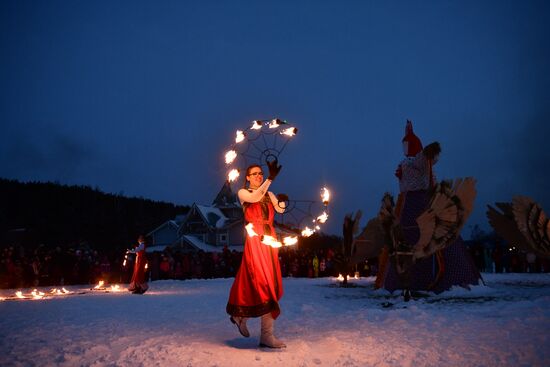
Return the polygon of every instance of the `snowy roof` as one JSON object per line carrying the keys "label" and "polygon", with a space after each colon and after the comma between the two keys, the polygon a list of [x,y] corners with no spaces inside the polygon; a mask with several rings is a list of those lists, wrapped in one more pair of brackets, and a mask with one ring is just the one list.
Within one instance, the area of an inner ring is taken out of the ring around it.
{"label": "snowy roof", "polygon": [[229,219],[223,214],[219,208],[214,207],[210,206],[206,206],[195,204],[196,207],[199,211],[209,226],[217,228],[222,228]]}
{"label": "snowy roof", "polygon": [[167,246],[168,245],[155,245],[157,246],[152,246],[146,247],[146,253],[161,252],[165,250]]}
{"label": "snowy roof", "polygon": [[218,207],[235,207],[240,206],[237,199],[237,195],[232,191],[231,186],[229,181],[225,181],[224,185],[222,187],[214,200],[213,199],[212,205]]}
{"label": "snowy roof", "polygon": [[206,252],[221,252],[223,251],[223,247],[214,246],[206,243],[191,235],[185,235],[181,237],[184,239],[190,244],[200,250],[202,250]]}
{"label": "snowy roof", "polygon": [[174,228],[176,231],[179,227],[179,225],[173,220],[168,220],[147,234],[147,236],[151,236],[154,233],[160,230],[166,226],[170,226]]}

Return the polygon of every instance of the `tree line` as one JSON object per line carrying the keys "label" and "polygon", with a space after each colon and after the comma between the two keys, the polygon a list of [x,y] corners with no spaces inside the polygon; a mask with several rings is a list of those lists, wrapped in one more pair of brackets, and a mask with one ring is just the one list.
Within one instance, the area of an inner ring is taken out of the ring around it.
{"label": "tree line", "polygon": [[50,182],[22,182],[0,178],[0,246],[21,245],[27,247],[32,247],[42,244],[48,247],[77,247],[84,243],[97,250],[111,250],[117,247],[126,248],[134,243],[139,234],[147,233],[165,221],[187,213],[190,207],[177,205],[170,203],[106,193],[89,186],[64,185]]}

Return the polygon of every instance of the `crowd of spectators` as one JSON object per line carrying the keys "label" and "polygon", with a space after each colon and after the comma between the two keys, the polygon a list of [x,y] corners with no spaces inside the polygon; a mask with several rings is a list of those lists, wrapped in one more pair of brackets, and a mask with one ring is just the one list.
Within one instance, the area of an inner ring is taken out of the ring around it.
{"label": "crowd of spectators", "polygon": [[101,254],[96,250],[85,247],[76,248],[72,247],[62,249],[61,247],[49,248],[41,244],[33,250],[26,249],[22,246],[13,245],[3,248],[0,252],[0,288],[20,288],[42,286],[53,286],[77,284],[93,284],[102,279],[108,279],[113,282],[122,281],[125,275],[125,271],[121,266],[122,261],[120,254],[111,253]]}
{"label": "crowd of spectators", "polygon": [[549,272],[550,268],[550,263],[549,259],[544,258],[537,256],[532,252],[528,252],[522,251],[513,246],[506,246],[499,241],[491,246],[478,243],[473,245],[469,246],[470,253],[475,264],[479,271],[489,273],[523,273],[527,272],[532,273]]}
{"label": "crowd of spectators", "polygon": [[[54,286],[78,284],[97,284],[101,279],[110,284],[129,282],[133,266],[133,255],[129,255],[124,264],[124,250],[114,250],[108,253],[101,253],[86,246],[49,248],[41,245],[30,251],[21,246],[8,246],[0,250],[0,288],[19,288],[43,286]],[[147,253],[148,265],[148,280],[175,279],[201,279],[234,277],[241,261],[242,253],[225,249],[221,253],[195,252],[174,252],[169,248],[162,252]],[[473,260],[480,271],[489,273],[516,272],[548,272],[550,268],[549,260],[498,244],[492,247],[476,244],[469,247]],[[283,277],[315,277],[338,276],[338,255],[331,249],[314,250],[295,248],[279,250],[281,269]],[[376,258],[357,266],[355,270],[362,276],[376,275],[377,269]]]}

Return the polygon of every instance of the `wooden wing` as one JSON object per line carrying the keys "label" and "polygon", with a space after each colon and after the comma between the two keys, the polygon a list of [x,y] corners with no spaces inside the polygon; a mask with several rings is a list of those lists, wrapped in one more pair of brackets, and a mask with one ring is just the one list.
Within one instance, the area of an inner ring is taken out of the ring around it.
{"label": "wooden wing", "polygon": [[429,256],[451,244],[459,235],[461,230],[472,210],[476,194],[475,185],[475,179],[470,177],[457,179],[453,183],[445,182],[439,183],[430,201],[429,207],[417,218],[417,223],[419,227],[420,233],[419,239],[415,245],[413,255],[414,259],[419,259]]}
{"label": "wooden wing", "polygon": [[518,230],[522,234],[531,250],[540,256],[546,257],[550,257],[550,223],[548,218],[540,206],[530,198],[523,196],[517,196],[513,198],[512,208],[514,219],[517,225]]}
{"label": "wooden wing", "polygon": [[520,249],[526,251],[532,251],[525,237],[518,228],[518,226],[514,218],[512,203],[495,203],[496,206],[500,211],[488,205],[488,209],[486,213],[489,222],[497,234],[510,244],[514,245]]}

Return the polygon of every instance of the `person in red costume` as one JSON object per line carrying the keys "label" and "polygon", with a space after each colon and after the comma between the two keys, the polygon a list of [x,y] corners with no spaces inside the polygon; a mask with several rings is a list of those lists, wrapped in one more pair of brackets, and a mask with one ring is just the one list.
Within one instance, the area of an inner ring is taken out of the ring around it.
{"label": "person in red costume", "polygon": [[280,314],[279,301],[283,294],[282,278],[278,256],[278,250],[261,242],[263,234],[276,237],[273,221],[275,211],[283,213],[289,198],[284,194],[275,195],[267,190],[281,169],[281,165],[275,160],[267,163],[269,170],[269,176],[264,182],[262,168],[258,164],[247,167],[244,188],[238,191],[238,196],[243,208],[245,221],[248,227],[252,226],[255,236],[247,233],[242,261],[231,289],[226,309],[232,323],[236,324],[240,333],[246,337],[250,336],[247,326],[247,319],[251,317],[261,317],[261,327],[260,346],[272,348],[283,348],[287,346],[273,335],[273,327],[274,321]]}
{"label": "person in red costume", "polygon": [[134,269],[131,281],[128,290],[135,294],[143,294],[148,289],[148,285],[145,279],[145,268],[147,260],[145,253],[145,237],[141,235],[138,238],[138,246],[131,250],[128,250],[128,253],[135,253],[136,257],[134,265]]}

